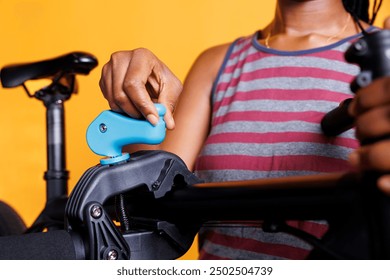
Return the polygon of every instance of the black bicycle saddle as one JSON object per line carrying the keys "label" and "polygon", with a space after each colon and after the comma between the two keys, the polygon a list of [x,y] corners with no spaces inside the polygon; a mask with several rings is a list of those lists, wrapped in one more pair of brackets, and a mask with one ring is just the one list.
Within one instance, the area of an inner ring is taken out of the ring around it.
{"label": "black bicycle saddle", "polygon": [[82,74],[87,75],[94,68],[98,65],[97,59],[91,54],[83,52],[73,52],[55,58],[34,62],[9,65],[2,68],[0,74],[2,86],[6,88],[10,88],[19,86],[29,80],[35,80],[37,79],[55,77],[64,74]]}

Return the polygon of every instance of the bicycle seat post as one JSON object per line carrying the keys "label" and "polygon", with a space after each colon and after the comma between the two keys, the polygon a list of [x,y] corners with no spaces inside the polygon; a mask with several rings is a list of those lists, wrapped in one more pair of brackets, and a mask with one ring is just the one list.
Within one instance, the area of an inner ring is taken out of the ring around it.
{"label": "bicycle seat post", "polygon": [[69,99],[74,91],[74,74],[70,74],[66,76],[66,85],[62,84],[59,79],[54,79],[52,84],[37,91],[33,97],[42,101],[46,109],[46,129],[47,163],[47,169],[44,173],[44,178],[46,182],[46,204],[44,209],[35,221],[30,229],[33,230],[46,228],[49,230],[62,228],[61,224],[58,228],[59,220],[63,215],[64,209],[68,194],[68,183],[69,173],[66,168],[65,133],[65,115],[64,102]]}
{"label": "bicycle seat post", "polygon": [[[33,224],[28,230],[28,232],[35,232],[49,229],[63,228],[63,218],[68,192],[68,172],[66,168],[65,137],[65,133],[64,102],[70,98],[72,94],[77,92],[76,86],[76,74],[88,75],[92,69],[98,65],[98,61],[93,55],[83,52],[73,52],[55,58],[34,62],[10,65],[6,66],[1,69],[0,78],[2,86],[6,88],[11,88],[22,86],[29,97],[38,99],[43,102],[46,108],[47,154],[47,169],[44,174],[44,178],[46,182],[46,194],[47,198],[45,207]],[[31,94],[24,83],[30,80],[44,79],[42,78],[48,78],[52,80],[51,84]]]}
{"label": "bicycle seat post", "polygon": [[42,101],[46,109],[46,125],[47,165],[47,169],[44,174],[44,178],[46,182],[46,187],[47,205],[51,202],[57,202],[62,199],[67,197],[68,193],[68,183],[69,173],[66,168],[65,133],[65,115],[64,102],[70,98],[75,89],[75,74],[63,74],[57,78],[48,86],[37,91],[34,96],[37,99]]}
{"label": "bicycle seat post", "polygon": [[44,175],[44,179],[46,180],[47,188],[46,187],[47,202],[57,198],[68,195],[68,188],[67,184],[69,176],[69,173],[66,168],[65,133],[65,128],[64,107],[63,100],[54,100],[56,101],[45,104],[46,108],[47,141],[47,169]]}

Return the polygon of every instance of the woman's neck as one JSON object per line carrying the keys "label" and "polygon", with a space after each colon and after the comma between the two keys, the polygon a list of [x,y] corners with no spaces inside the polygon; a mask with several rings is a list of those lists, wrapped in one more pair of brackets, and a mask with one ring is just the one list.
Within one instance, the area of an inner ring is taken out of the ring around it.
{"label": "woman's neck", "polygon": [[261,43],[269,47],[282,50],[296,50],[309,49],[324,46],[338,41],[346,37],[351,36],[359,32],[359,30],[356,24],[344,7],[341,0],[278,0],[274,19],[264,30],[263,28]]}
{"label": "woman's neck", "polygon": [[305,35],[312,33],[325,34],[333,34],[339,31],[345,24],[348,13],[344,8],[341,0],[315,0],[303,1],[283,0],[279,0],[277,6],[273,23],[273,30],[274,34],[281,33],[289,34],[294,36]]}

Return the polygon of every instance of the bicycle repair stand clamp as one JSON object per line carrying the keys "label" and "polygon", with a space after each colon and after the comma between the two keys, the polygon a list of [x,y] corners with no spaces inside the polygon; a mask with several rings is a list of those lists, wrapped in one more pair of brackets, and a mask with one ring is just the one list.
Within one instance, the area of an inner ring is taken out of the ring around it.
{"label": "bicycle repair stand clamp", "polygon": [[[100,160],[100,164],[89,169],[84,173],[72,191],[65,209],[66,225],[67,230],[80,238],[80,242],[87,243],[84,251],[79,250],[78,254],[79,258],[100,259],[174,259],[180,256],[189,249],[198,230],[183,228],[157,217],[159,213],[153,212],[150,217],[133,217],[132,208],[127,206],[125,198],[132,197],[136,199],[141,192],[147,203],[151,203],[163,197],[174,188],[180,188],[190,186],[201,182],[186,166],[184,162],[177,156],[168,152],[155,150],[135,152],[130,155],[122,152],[122,147],[131,143],[154,144],[161,143],[165,137],[165,123],[163,119],[165,108],[161,105],[155,104],[161,118],[155,127],[145,120],[138,120],[110,111],[104,111],[92,122],[87,131],[87,142],[93,152],[106,157]],[[119,205],[120,209],[115,209],[116,220],[120,222],[120,227],[115,225],[111,216],[112,204],[118,208],[117,198],[121,199]],[[122,222],[127,224],[124,228]],[[114,204],[111,198],[115,200]]]}

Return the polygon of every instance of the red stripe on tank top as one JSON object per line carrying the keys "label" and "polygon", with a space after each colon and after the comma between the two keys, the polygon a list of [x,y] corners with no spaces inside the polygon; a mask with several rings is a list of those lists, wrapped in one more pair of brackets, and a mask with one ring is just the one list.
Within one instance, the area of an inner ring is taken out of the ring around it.
{"label": "red stripe on tank top", "polygon": [[297,221],[293,220],[295,221],[287,221],[286,223],[290,226],[297,228],[306,232],[316,237],[316,238],[320,238],[324,236],[324,235],[328,229],[329,228],[327,224],[320,223],[312,221]]}
{"label": "red stripe on tank top", "polygon": [[205,249],[203,249],[199,251],[199,255],[198,259],[203,260],[229,260],[229,258],[223,257],[208,253]]}
{"label": "red stripe on tank top", "polygon": [[[237,91],[234,96],[228,96],[223,98],[219,101],[215,101],[213,105],[213,112],[220,108],[219,107],[228,105],[234,101],[244,101],[263,100],[290,101],[297,101],[295,100],[304,101],[326,101],[339,103],[340,101],[353,97],[349,94],[318,89],[314,94],[312,89],[293,90],[275,89],[264,89],[260,90],[256,90],[243,92],[241,91]],[[218,94],[214,95],[218,97]]]}
{"label": "red stripe on tank top", "polygon": [[322,134],[305,132],[286,132],[276,133],[272,132],[266,133],[244,133],[240,132],[238,133],[223,133],[211,135],[208,138],[206,143],[209,144],[232,143],[279,143],[302,142],[307,142],[309,138],[309,140],[314,143],[325,144],[330,144],[355,149],[359,147],[359,142],[355,139],[347,138],[343,137],[331,138],[324,137]]}
{"label": "red stripe on tank top", "polygon": [[219,245],[231,248],[260,254],[264,254],[283,258],[292,259],[304,259],[309,255],[309,250],[304,249],[290,246],[289,245],[273,243],[267,243],[252,239],[240,237],[237,237],[221,234],[217,232],[212,232],[214,233],[208,235],[208,240],[213,243]]}

